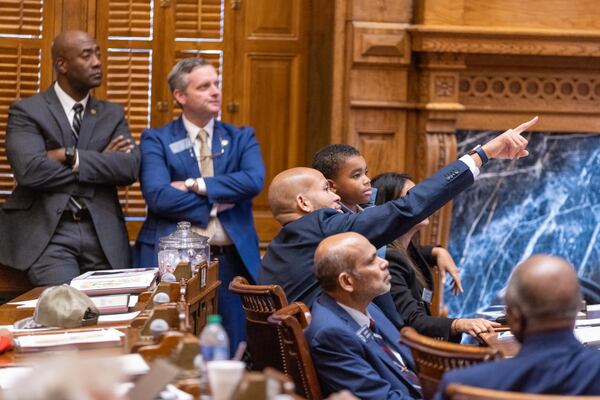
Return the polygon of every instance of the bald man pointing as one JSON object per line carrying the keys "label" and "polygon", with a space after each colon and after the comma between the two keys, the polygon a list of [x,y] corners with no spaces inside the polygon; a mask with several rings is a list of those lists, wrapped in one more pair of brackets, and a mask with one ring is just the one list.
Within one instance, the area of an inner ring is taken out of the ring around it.
{"label": "bald man pointing", "polygon": [[140,155],[131,135],[121,106],[93,98],[89,91],[102,83],[101,59],[99,46],[89,34],[79,31],[68,31],[56,37],[52,46],[52,57],[57,79],[46,91],[15,103],[10,108],[7,128],[6,151],[17,185],[0,212],[0,263],[21,270],[27,270],[29,279],[34,286],[46,286],[64,283],[84,272],[100,269],[128,267],[130,262],[128,238],[123,215],[117,194],[117,186],[126,186],[136,181],[140,163]]}
{"label": "bald man pointing", "polygon": [[530,258],[516,268],[507,286],[506,299],[508,321],[512,332],[522,345],[519,353],[513,358],[482,364],[469,368],[452,371],[444,376],[437,398],[446,398],[445,389],[449,383],[457,383],[499,390],[534,393],[573,395],[600,395],[600,351],[586,347],[575,338],[573,330],[582,298],[576,271],[566,260],[552,256],[538,255]]}
{"label": "bald man pointing", "polygon": [[[313,259],[316,248],[322,239],[335,234],[351,231],[362,234],[377,248],[387,244],[408,231],[413,226],[430,215],[472,184],[479,172],[479,168],[491,159],[516,159],[529,155],[525,149],[527,142],[520,134],[538,122],[535,118],[498,136],[482,146],[478,145],[470,152],[414,187],[406,196],[379,206],[368,208],[357,214],[340,214],[340,197],[329,190],[329,183],[320,172],[309,168],[296,168],[284,171],[275,177],[269,189],[269,202],[274,216],[283,227],[270,243],[263,259],[259,282],[263,284],[277,284],[282,286],[290,302],[302,301],[310,307],[321,290],[313,271]],[[373,301],[382,308],[388,318],[393,320],[393,316],[378,302],[379,298]]]}

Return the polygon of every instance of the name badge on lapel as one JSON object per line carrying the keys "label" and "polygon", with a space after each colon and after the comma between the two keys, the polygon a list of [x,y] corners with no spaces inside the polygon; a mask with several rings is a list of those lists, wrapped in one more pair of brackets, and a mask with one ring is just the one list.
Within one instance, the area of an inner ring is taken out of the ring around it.
{"label": "name badge on lapel", "polygon": [[356,331],[356,335],[366,344],[369,340],[373,339],[373,333],[369,328],[369,327],[365,325]]}
{"label": "name badge on lapel", "polygon": [[189,138],[185,138],[169,144],[169,147],[173,154],[177,154],[188,149],[192,147],[192,143]]}
{"label": "name badge on lapel", "polygon": [[422,294],[422,300],[427,303],[430,304],[431,304],[433,295],[432,291],[426,288],[424,288]]}

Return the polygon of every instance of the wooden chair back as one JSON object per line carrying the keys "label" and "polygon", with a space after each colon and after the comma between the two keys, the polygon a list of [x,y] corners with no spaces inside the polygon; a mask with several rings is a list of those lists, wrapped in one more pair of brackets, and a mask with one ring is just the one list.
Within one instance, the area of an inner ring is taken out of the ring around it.
{"label": "wooden chair back", "polygon": [[283,367],[282,371],[294,381],[296,392],[301,396],[310,400],[318,400],[322,399],[322,395],[318,379],[311,356],[309,347],[304,334],[304,330],[310,322],[310,313],[307,307],[303,303],[295,302],[274,313],[268,318],[269,323],[277,333],[279,340],[277,344],[282,362]]}
{"label": "wooden chair back", "polygon": [[600,400],[600,396],[579,396],[559,395],[537,394],[503,391],[492,390],[457,384],[450,384],[447,388],[447,393],[452,400]]}
{"label": "wooden chair back", "polygon": [[280,341],[277,331],[272,328],[267,321],[270,315],[288,305],[287,299],[281,287],[277,285],[251,285],[244,277],[238,276],[233,279],[229,286],[229,291],[240,295],[242,306],[245,312],[246,320],[247,349],[250,356],[248,363],[249,368],[256,371],[261,371],[268,367],[283,370],[282,360],[276,345]]}
{"label": "wooden chair back", "polygon": [[401,330],[401,341],[410,348],[416,365],[417,371],[421,384],[424,399],[431,399],[437,391],[439,384],[444,373],[452,369],[468,367],[482,362],[492,360],[501,356],[497,350],[486,347],[463,345],[436,340],[432,338],[418,334],[413,328],[406,327]]}
{"label": "wooden chair back", "polygon": [[439,317],[447,317],[448,313],[448,309],[444,302],[444,287],[442,273],[439,268],[439,267],[435,266],[431,268],[431,272],[433,279],[433,293],[432,300],[430,306],[430,311],[432,316]]}

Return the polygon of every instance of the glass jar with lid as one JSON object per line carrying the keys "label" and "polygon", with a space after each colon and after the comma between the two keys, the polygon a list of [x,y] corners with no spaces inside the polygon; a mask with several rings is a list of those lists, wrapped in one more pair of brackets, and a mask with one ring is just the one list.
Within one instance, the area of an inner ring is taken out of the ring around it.
{"label": "glass jar with lid", "polygon": [[[173,273],[177,265],[181,262],[190,262],[193,275],[197,274],[199,266],[210,259],[210,248],[208,242],[208,238],[193,232],[191,228],[191,222],[183,221],[177,224],[177,230],[173,233],[159,240],[158,250],[158,260],[159,272],[161,275],[165,273]],[[206,280],[202,278],[202,283]]]}

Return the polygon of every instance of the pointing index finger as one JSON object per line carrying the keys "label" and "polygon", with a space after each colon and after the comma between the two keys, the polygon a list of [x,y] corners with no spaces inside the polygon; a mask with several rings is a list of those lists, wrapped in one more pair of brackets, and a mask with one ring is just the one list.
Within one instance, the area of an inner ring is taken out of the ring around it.
{"label": "pointing index finger", "polygon": [[512,129],[519,134],[527,130],[532,126],[537,123],[538,119],[539,119],[538,116],[537,116],[532,119],[520,125],[516,128]]}

